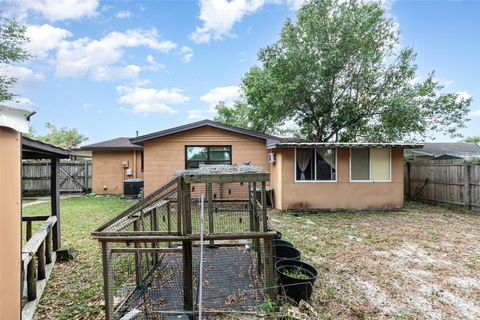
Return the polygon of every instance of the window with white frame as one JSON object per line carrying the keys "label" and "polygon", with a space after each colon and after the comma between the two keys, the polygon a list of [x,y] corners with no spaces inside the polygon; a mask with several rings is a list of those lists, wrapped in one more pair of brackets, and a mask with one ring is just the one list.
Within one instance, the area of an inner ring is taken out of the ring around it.
{"label": "window with white frame", "polygon": [[391,181],[391,148],[352,148],[350,151],[350,181]]}
{"label": "window with white frame", "polygon": [[296,176],[296,181],[336,181],[336,150],[332,148],[299,148],[295,150],[296,168],[295,172]]}

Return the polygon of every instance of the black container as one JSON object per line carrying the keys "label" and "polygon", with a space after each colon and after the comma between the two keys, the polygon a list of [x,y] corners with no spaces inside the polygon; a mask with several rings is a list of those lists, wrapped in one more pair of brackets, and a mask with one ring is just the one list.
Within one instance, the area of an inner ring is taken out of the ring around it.
{"label": "black container", "polygon": [[278,240],[282,239],[282,233],[278,231],[270,229],[267,229],[267,231],[275,231],[276,233],[273,237],[274,240]]}
{"label": "black container", "polygon": [[[281,260],[275,263],[275,269],[278,275],[279,283],[282,287],[287,297],[291,298],[293,300],[298,303],[301,300],[309,301],[313,291],[314,284],[318,276],[317,270],[312,266],[304,262],[299,261],[295,260]],[[293,269],[296,268],[301,269],[302,272],[308,276],[308,279],[300,279],[294,278],[283,273],[284,272],[289,269]]]}
{"label": "black container", "polygon": [[275,239],[272,241],[272,245],[275,246],[287,246],[295,248],[294,244],[288,241],[279,239]]}
{"label": "black container", "polygon": [[124,180],[124,188],[123,196],[126,198],[138,198],[138,197],[141,192],[141,190],[144,186],[144,180],[142,179],[127,179],[129,180]]}
{"label": "black container", "polygon": [[300,260],[301,256],[301,255],[300,251],[295,248],[290,246],[279,245],[273,247],[273,258],[274,262],[287,259],[294,260]]}

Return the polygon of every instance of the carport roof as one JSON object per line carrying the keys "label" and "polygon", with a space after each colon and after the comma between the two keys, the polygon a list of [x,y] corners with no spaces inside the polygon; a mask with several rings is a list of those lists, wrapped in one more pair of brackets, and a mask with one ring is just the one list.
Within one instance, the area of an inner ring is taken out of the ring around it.
{"label": "carport roof", "polygon": [[346,143],[312,142],[281,142],[267,145],[267,149],[282,148],[311,148],[315,147],[320,148],[334,148],[338,147],[342,148],[383,148],[392,147],[405,148],[419,148],[424,145],[420,143]]}

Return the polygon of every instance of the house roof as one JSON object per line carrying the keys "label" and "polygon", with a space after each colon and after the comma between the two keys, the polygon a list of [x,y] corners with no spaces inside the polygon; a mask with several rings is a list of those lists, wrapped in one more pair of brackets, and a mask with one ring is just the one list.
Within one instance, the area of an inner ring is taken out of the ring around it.
{"label": "house roof", "polygon": [[321,148],[333,148],[337,147],[354,148],[366,148],[370,147],[381,148],[389,147],[410,148],[418,148],[424,145],[423,144],[413,143],[348,143],[310,142],[281,142],[267,145],[267,149],[282,148],[310,148],[314,147]]}
{"label": "house roof", "polygon": [[277,137],[256,132],[242,128],[229,125],[221,123],[206,119],[188,124],[179,126],[145,135],[130,139],[131,143],[139,145],[143,145],[144,142],[155,139],[171,135],[206,126],[220,129],[252,137],[265,140],[267,141],[267,144],[277,142],[281,140],[281,139]]}
{"label": "house roof", "polygon": [[121,137],[117,138],[100,142],[83,146],[80,148],[83,150],[101,151],[116,150],[143,150],[143,147],[138,145],[132,144],[129,137]]}
{"label": "house roof", "polygon": [[68,150],[46,143],[36,140],[25,137],[22,137],[22,159],[38,159],[61,158],[69,158],[70,154]]}
{"label": "house roof", "polygon": [[480,156],[480,147],[477,143],[471,142],[452,142],[446,143],[440,142],[442,143],[425,143],[423,147],[411,150],[411,153],[420,154],[429,156],[438,157],[444,155],[457,156],[455,157],[466,158]]}

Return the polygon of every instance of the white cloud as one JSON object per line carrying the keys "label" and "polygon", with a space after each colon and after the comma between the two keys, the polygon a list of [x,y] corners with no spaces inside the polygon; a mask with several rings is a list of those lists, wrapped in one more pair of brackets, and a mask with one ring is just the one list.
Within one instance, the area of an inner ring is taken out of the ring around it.
{"label": "white cloud", "polygon": [[189,37],[196,43],[208,43],[212,38],[216,40],[221,39],[225,36],[231,35],[231,30],[234,24],[242,20],[244,16],[255,12],[265,4],[266,0],[234,0],[230,1],[224,0],[200,0],[200,13],[199,18],[202,22],[202,26],[196,28],[196,30]]}
{"label": "white cloud", "polygon": [[72,36],[72,33],[65,29],[54,27],[48,24],[44,24],[42,25],[32,25],[27,28],[26,35],[30,40],[26,46],[28,51],[33,55],[38,58],[45,58],[50,50],[57,48],[64,39],[68,37]]}
{"label": "white cloud", "polygon": [[160,40],[156,29],[145,30],[139,29],[134,29],[123,32],[112,32],[100,40],[93,40],[87,37],[72,41],[63,41],[59,46],[56,59],[56,71],[57,75],[62,76],[78,77],[87,75],[96,80],[101,80],[125,78],[133,78],[137,76],[140,71],[140,67],[134,65],[120,66],[114,66],[122,60],[124,48],[144,46],[163,52],[168,52],[177,47],[177,45],[171,41],[165,40]]}
{"label": "white cloud", "polygon": [[241,94],[239,86],[225,86],[223,87],[217,87],[212,89],[205,94],[200,97],[200,100],[209,104],[211,111],[215,111],[215,107],[220,101],[224,101],[227,105],[231,105],[234,101],[234,100],[239,98]]}
{"label": "white cloud", "polygon": [[193,109],[188,111],[188,119],[196,120],[197,119],[212,118],[216,113],[216,108],[217,104],[221,101],[225,102],[227,106],[232,106],[234,101],[240,97],[241,91],[239,86],[226,86],[222,87],[217,87],[212,89],[205,94],[200,97],[200,100],[208,104],[210,106],[205,109]]}
{"label": "white cloud", "polygon": [[182,46],[182,47],[179,53],[182,57],[182,60],[185,62],[190,62],[194,56],[193,51],[190,47],[186,46]]}
{"label": "white cloud", "polygon": [[151,70],[156,71],[160,69],[164,69],[165,67],[165,65],[161,64],[156,61],[152,55],[147,55],[146,59],[149,65],[148,69],[149,68]]}
{"label": "white cloud", "polygon": [[133,107],[132,111],[135,113],[150,113],[154,112],[165,113],[176,113],[177,111],[169,105],[184,103],[190,99],[190,98],[182,94],[182,90],[177,88],[165,89],[160,89],[137,87],[118,86],[117,91],[122,95],[118,100],[119,103],[132,105]]}
{"label": "white cloud", "polygon": [[20,66],[6,65],[1,65],[0,68],[8,77],[12,77],[17,79],[16,87],[34,87],[40,84],[44,79],[43,74],[34,71],[28,68]]}
{"label": "white cloud", "polygon": [[480,108],[476,110],[472,110],[470,113],[470,116],[473,117],[480,117]]}
{"label": "white cloud", "polygon": [[465,91],[459,91],[457,92],[456,93],[457,97],[456,99],[457,103],[458,103],[464,100],[470,99],[472,97],[471,94]]}
{"label": "white cloud", "polygon": [[93,16],[97,14],[96,12],[99,2],[98,0],[9,0],[15,3],[19,8],[20,13],[24,13],[30,11],[38,12],[44,16],[47,19],[51,21],[56,21],[70,19],[76,19]]}
{"label": "white cloud", "polygon": [[132,16],[132,13],[130,11],[126,10],[127,11],[119,11],[116,15],[116,17],[121,19],[126,18],[128,18]]}
{"label": "white cloud", "polygon": [[287,3],[292,10],[298,10],[309,0],[287,0]]}

